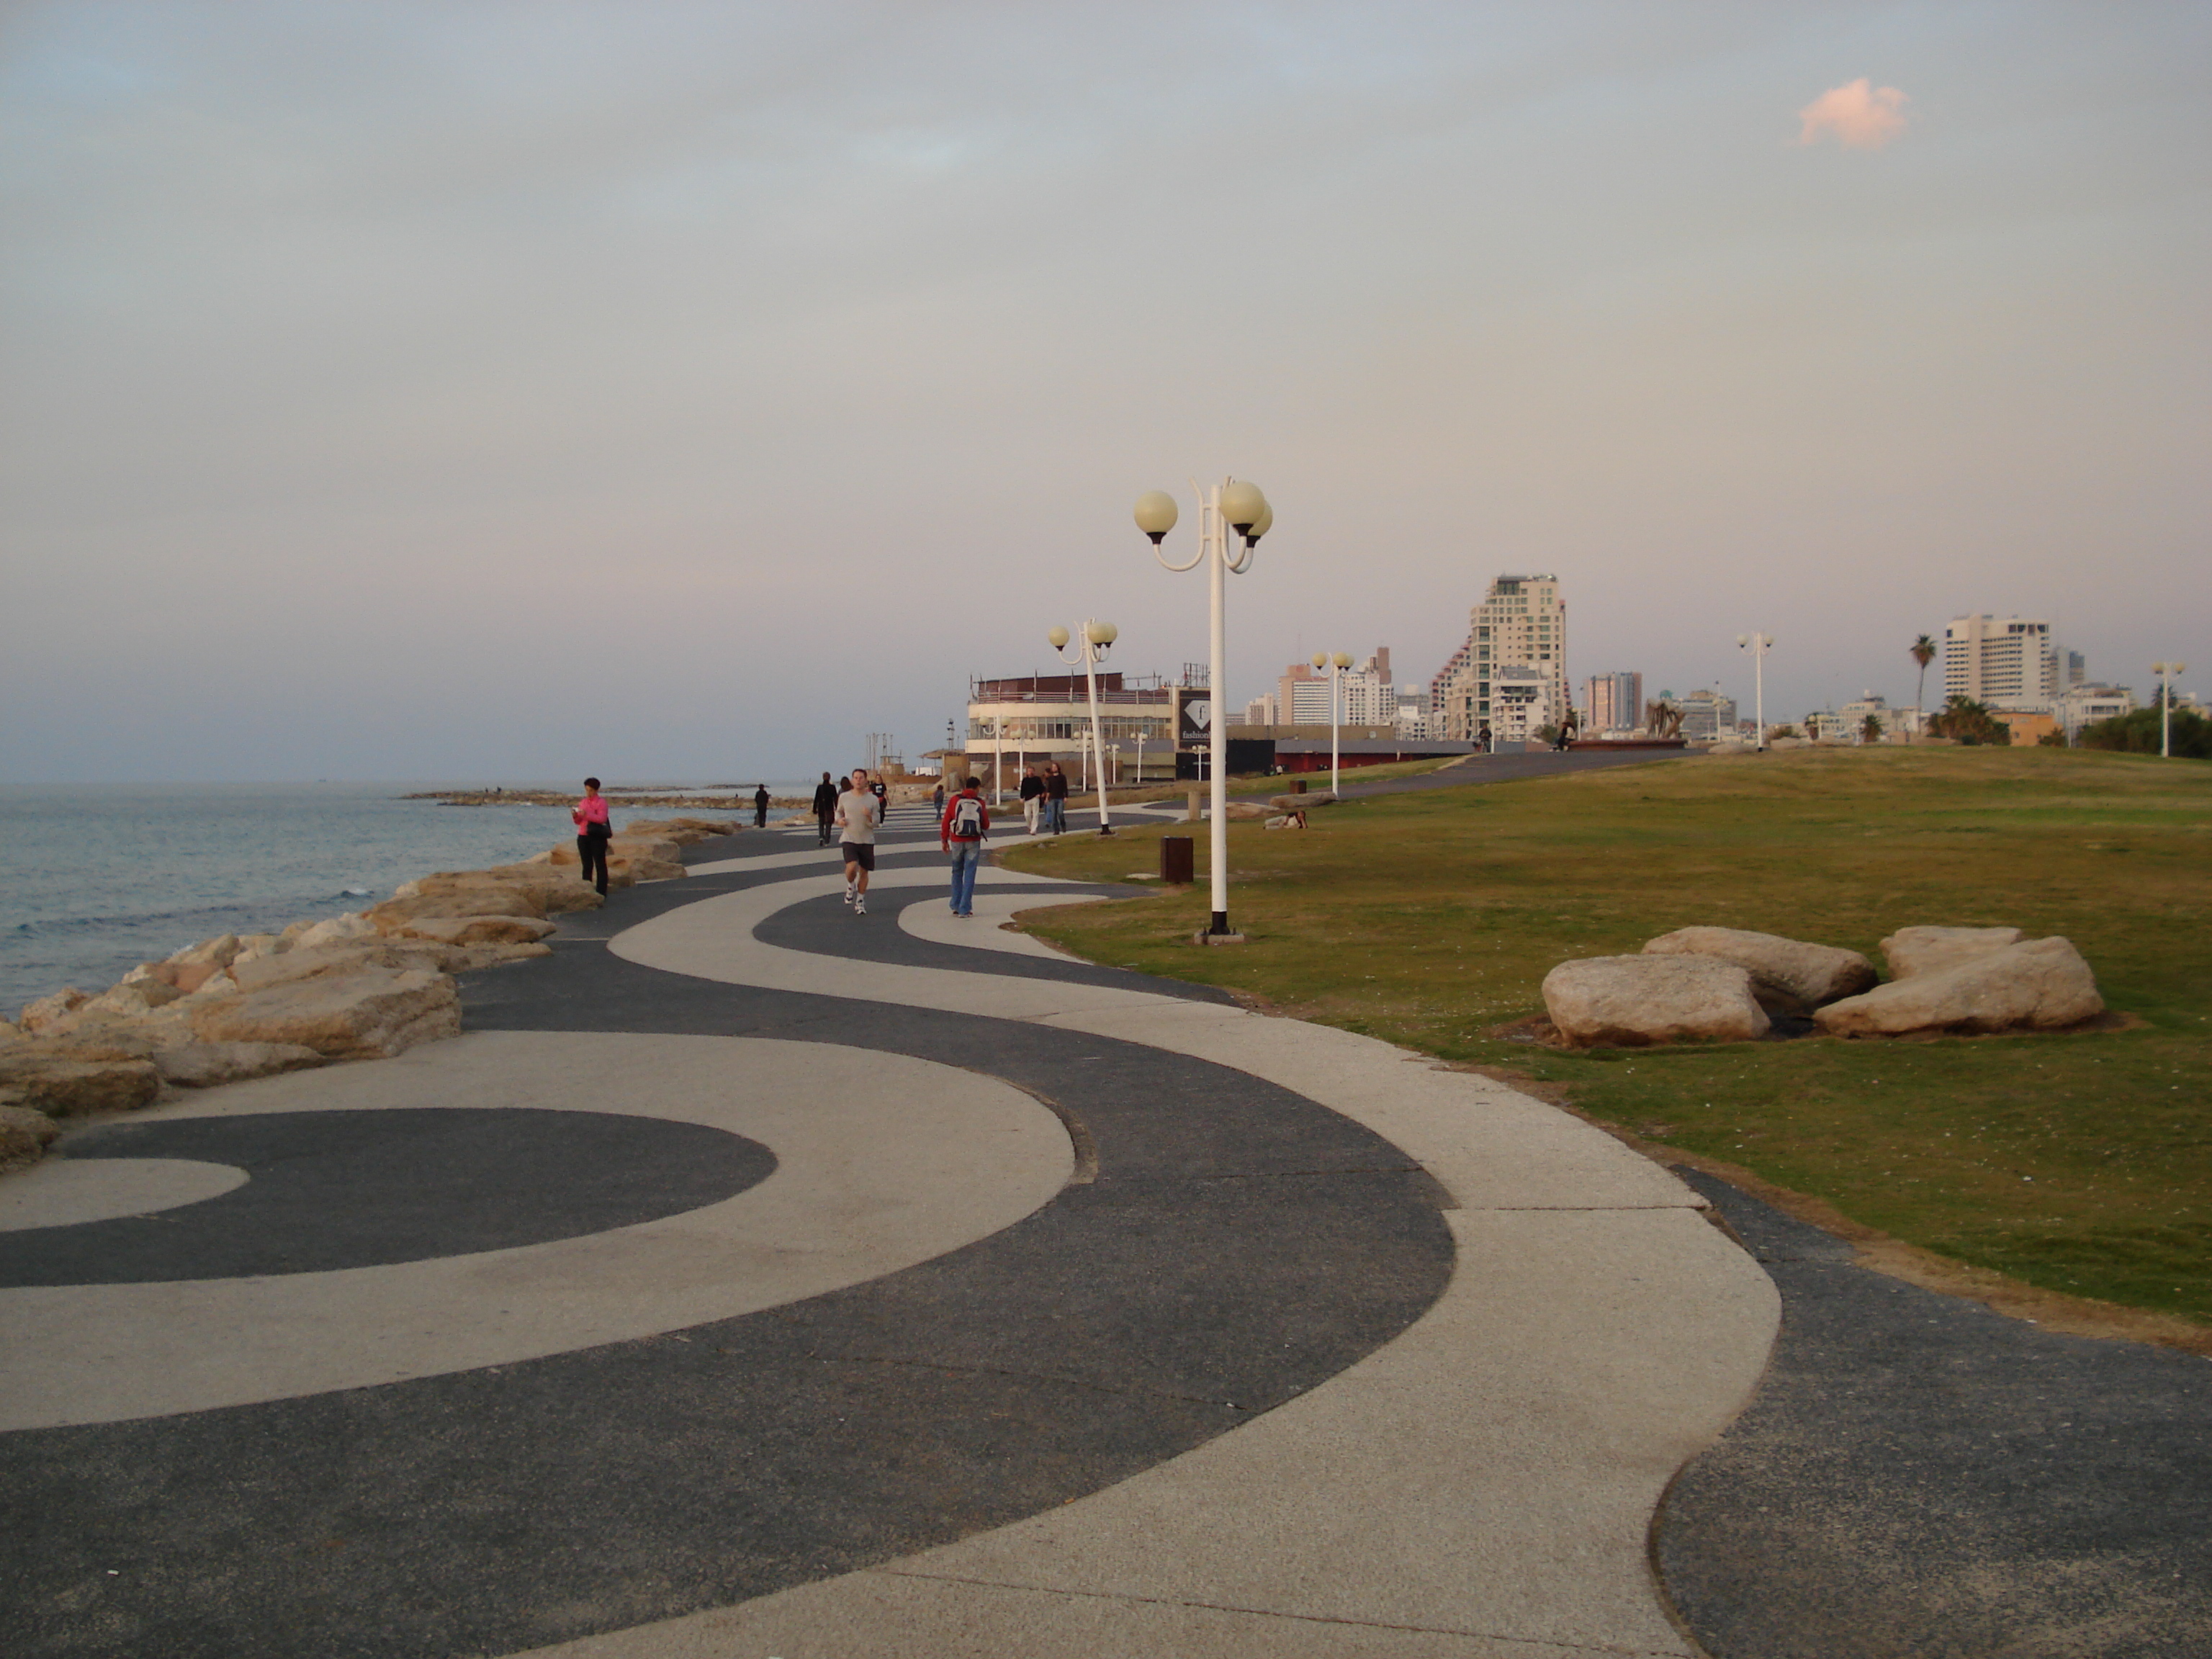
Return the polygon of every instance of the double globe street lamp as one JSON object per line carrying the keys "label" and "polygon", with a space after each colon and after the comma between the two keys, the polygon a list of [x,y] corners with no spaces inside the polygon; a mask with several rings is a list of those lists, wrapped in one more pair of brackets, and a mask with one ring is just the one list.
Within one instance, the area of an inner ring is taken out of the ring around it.
{"label": "double globe street lamp", "polygon": [[[1208,732],[1211,810],[1210,922],[1201,939],[1210,942],[1242,942],[1228,921],[1226,726],[1220,702],[1225,690],[1224,600],[1226,574],[1249,570],[1258,543],[1274,521],[1272,508],[1256,484],[1230,478],[1210,492],[1192,485],[1200,505],[1200,547],[1194,557],[1180,563],[1170,562],[1161,549],[1165,536],[1178,523],[1179,509],[1173,496],[1164,491],[1150,491],[1138,500],[1133,514],[1138,526],[1152,542],[1158,560],[1167,569],[1181,572],[1207,563],[1210,597],[1210,648],[1207,702],[1191,709],[1194,720],[1202,720]],[[1243,544],[1232,559],[1228,539],[1232,531]]]}
{"label": "double globe street lamp", "polygon": [[1054,626],[1047,635],[1049,643],[1065,662],[1082,662],[1086,673],[1091,726],[1089,738],[1090,768],[1097,781],[1099,805],[1099,834],[1103,836],[1114,834],[1109,818],[1106,774],[1101,742],[1096,674],[1097,664],[1118,637],[1118,629],[1111,623],[1086,619],[1076,636],[1077,654],[1072,658],[1066,651],[1072,638],[1066,628]]}
{"label": "double globe street lamp", "polygon": [[1312,657],[1312,665],[1317,670],[1325,669],[1328,672],[1331,690],[1332,765],[1331,769],[1331,793],[1333,797],[1340,793],[1340,731],[1341,721],[1339,697],[1341,674],[1352,665],[1352,659],[1348,653],[1340,652],[1335,653],[1318,653]]}

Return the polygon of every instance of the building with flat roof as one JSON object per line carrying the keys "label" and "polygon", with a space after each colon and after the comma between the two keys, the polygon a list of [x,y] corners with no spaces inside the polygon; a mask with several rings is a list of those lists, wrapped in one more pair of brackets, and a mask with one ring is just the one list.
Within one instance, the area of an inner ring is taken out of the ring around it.
{"label": "building with flat roof", "polygon": [[1725,734],[1733,735],[1736,717],[1735,702],[1715,689],[1701,689],[1685,695],[1676,705],[1684,715],[1680,735],[1688,742],[1714,742]]}
{"label": "building with flat roof", "polygon": [[1585,680],[1583,708],[1584,732],[1592,734],[1610,732],[1626,732],[1643,725],[1643,682],[1640,672],[1618,671]]}
{"label": "building with flat roof", "polygon": [[1555,574],[1500,575],[1492,580],[1483,601],[1471,610],[1468,638],[1431,683],[1432,724],[1446,739],[1467,740],[1486,724],[1499,738],[1506,737],[1504,686],[1512,686],[1512,717],[1516,726],[1524,720],[1533,699],[1532,686],[1541,690],[1544,714],[1538,725],[1561,718],[1569,704],[1565,672],[1565,606]]}
{"label": "building with flat roof", "polygon": [[[1025,765],[1057,761],[1073,780],[1088,780],[1091,712],[1085,675],[1078,673],[970,680],[965,750],[967,768],[988,783],[998,774],[1012,787]],[[1117,671],[1097,673],[1100,741],[1121,781],[1128,782],[1174,777],[1177,702],[1188,687],[1165,682],[1158,676],[1126,676]]]}
{"label": "building with flat roof", "polygon": [[1943,686],[1945,697],[1963,696],[1984,704],[2047,701],[2058,696],[2060,668],[2051,645],[2050,623],[2045,620],[1975,613],[1954,618],[1947,624],[1944,641]]}

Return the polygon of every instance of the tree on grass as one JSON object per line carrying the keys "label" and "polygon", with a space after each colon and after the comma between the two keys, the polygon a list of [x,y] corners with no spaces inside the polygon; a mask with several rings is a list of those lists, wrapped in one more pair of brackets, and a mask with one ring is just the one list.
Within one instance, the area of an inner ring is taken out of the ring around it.
{"label": "tree on grass", "polygon": [[1869,712],[1863,719],[1861,724],[1859,734],[1863,744],[1879,744],[1885,727],[1879,715]]}
{"label": "tree on grass", "polygon": [[1916,710],[1924,710],[1924,684],[1926,670],[1937,653],[1937,647],[1930,636],[1923,633],[1918,636],[1909,648],[1909,654],[1918,666],[1918,682],[1916,695]]}
{"label": "tree on grass", "polygon": [[1943,709],[1929,721],[1929,729],[1934,735],[1948,738],[1964,745],[2008,746],[2012,740],[2011,729],[1985,706],[1960,694],[1949,697]]}
{"label": "tree on grass", "polygon": [[[2160,710],[2155,704],[2082,727],[2077,738],[2078,747],[2142,754],[2158,755],[2161,747]],[[2176,757],[2212,759],[2212,720],[2192,710],[2177,706],[2171,710],[2171,754]]]}

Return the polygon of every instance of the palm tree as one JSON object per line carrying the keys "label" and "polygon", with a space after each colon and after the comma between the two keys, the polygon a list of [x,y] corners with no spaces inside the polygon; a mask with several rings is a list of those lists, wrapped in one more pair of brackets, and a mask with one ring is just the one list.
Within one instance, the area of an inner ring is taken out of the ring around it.
{"label": "palm tree", "polygon": [[1921,722],[1924,724],[1924,684],[1926,670],[1937,653],[1937,646],[1930,636],[1923,633],[1918,636],[1909,648],[1909,654],[1918,666],[1919,673],[1916,698],[1916,714],[1919,715]]}

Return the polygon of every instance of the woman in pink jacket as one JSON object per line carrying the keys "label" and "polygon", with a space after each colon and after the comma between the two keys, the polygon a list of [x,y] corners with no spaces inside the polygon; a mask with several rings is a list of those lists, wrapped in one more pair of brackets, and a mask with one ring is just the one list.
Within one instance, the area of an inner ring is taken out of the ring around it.
{"label": "woman in pink jacket", "polygon": [[609,890],[606,850],[611,833],[608,801],[599,793],[600,780],[592,777],[585,780],[586,795],[572,810],[572,817],[577,828],[577,843],[584,880],[595,883],[597,891],[604,896]]}

